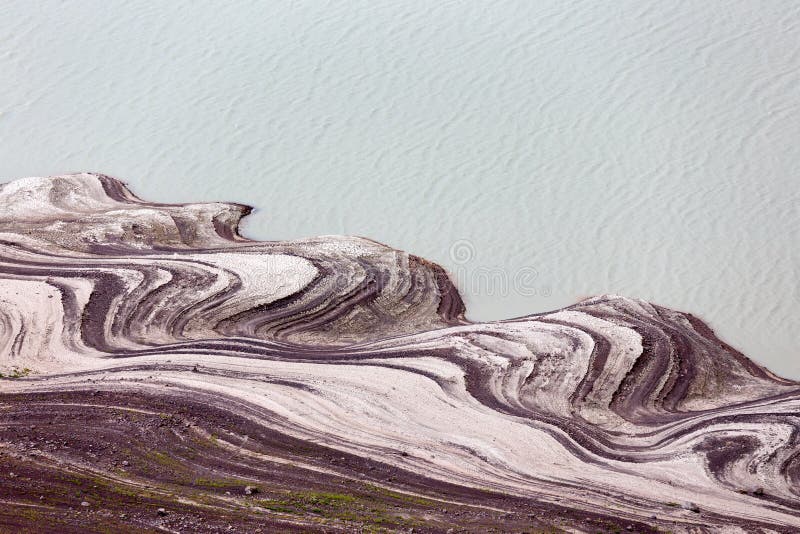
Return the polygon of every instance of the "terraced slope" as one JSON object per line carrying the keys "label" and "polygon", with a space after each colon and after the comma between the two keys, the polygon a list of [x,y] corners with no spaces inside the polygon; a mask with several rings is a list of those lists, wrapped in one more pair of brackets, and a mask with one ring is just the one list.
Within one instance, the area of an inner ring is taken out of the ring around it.
{"label": "terraced slope", "polygon": [[800,384],[778,378],[721,341],[698,318],[641,301],[613,296],[593,298],[551,313],[486,324],[465,321],[462,299],[440,266],[363,238],[332,236],[285,242],[253,242],[238,235],[237,226],[248,207],[228,204],[164,205],[138,200],[121,182],[100,174],[21,179],[0,187],[0,401],[0,529],[38,531],[355,531],[359,530],[472,531],[687,531],[793,532],[800,528]]}

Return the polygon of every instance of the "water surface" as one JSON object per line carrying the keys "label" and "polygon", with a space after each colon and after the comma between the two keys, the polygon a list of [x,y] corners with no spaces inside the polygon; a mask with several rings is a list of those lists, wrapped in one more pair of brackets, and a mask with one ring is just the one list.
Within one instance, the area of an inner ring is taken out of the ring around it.
{"label": "water surface", "polygon": [[791,1],[667,2],[447,2],[228,2],[223,5],[183,0],[166,3],[126,2],[5,2],[0,23],[0,180],[85,170],[103,172],[125,179],[142,198],[165,201],[241,201],[258,207],[244,233],[264,240],[337,233],[364,235],[444,264],[461,283],[473,319],[505,318],[554,309],[593,293],[619,293],[694,312],[711,323],[723,338],[784,376],[800,377],[797,336],[800,326],[798,275],[800,235],[800,48],[800,4]]}

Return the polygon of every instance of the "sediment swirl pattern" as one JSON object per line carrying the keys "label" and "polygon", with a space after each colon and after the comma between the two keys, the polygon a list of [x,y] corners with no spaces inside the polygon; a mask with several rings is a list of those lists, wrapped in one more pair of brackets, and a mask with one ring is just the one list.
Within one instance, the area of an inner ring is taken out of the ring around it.
{"label": "sediment swirl pattern", "polygon": [[425,532],[562,529],[568,531],[669,531],[793,532],[800,527],[800,385],[771,374],[723,342],[697,317],[637,300],[613,296],[596,297],[551,313],[483,324],[467,322],[460,296],[440,266],[363,238],[332,236],[285,242],[253,242],[237,234],[238,223],[250,208],[229,204],[166,205],[140,201],[118,180],[100,174],[21,179],[0,187],[0,413],[2,527],[84,532],[85,527],[185,531],[352,531],[364,528],[409,529]]}

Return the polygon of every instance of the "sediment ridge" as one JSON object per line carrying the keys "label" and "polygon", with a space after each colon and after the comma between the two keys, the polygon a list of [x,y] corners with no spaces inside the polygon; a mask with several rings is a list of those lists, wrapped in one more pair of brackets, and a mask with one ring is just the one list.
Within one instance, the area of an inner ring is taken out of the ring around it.
{"label": "sediment ridge", "polygon": [[477,323],[466,320],[464,304],[444,269],[428,261],[362,237],[327,236],[292,241],[256,242],[240,236],[237,225],[250,208],[235,204],[156,204],[138,199],[120,180],[89,173],[17,180],[0,186],[0,509],[0,530],[83,532],[87,530],[201,532],[410,530],[418,532],[661,531],[795,532],[800,526],[800,384],[777,377],[723,342],[699,318],[643,301],[611,295],[595,297],[557,311],[504,321]]}

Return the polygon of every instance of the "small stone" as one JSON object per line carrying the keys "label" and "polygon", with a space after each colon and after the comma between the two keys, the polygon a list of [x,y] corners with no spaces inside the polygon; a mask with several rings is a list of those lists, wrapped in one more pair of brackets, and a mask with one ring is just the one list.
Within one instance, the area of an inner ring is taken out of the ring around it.
{"label": "small stone", "polygon": [[162,517],[167,515],[167,510],[166,512],[165,508],[158,508],[157,511],[157,515]]}
{"label": "small stone", "polygon": [[753,492],[753,495],[758,496],[763,496],[764,494],[764,490],[762,487],[758,487],[760,488],[756,488]]}
{"label": "small stone", "polygon": [[249,485],[245,487],[244,492],[247,495],[251,495],[259,493],[259,488],[256,486],[249,486]]}
{"label": "small stone", "polygon": [[626,531],[633,531],[634,527],[632,525],[628,525],[627,527],[626,525]]}
{"label": "small stone", "polygon": [[90,503],[86,501],[83,501],[80,503],[82,507],[86,507],[90,506]]}
{"label": "small stone", "polygon": [[700,511],[699,507],[695,503],[686,501],[681,504],[681,508],[691,511],[695,513],[699,513]]}
{"label": "small stone", "polygon": [[122,466],[127,466],[125,467],[129,466],[129,462],[125,460],[123,461],[122,462]]}

